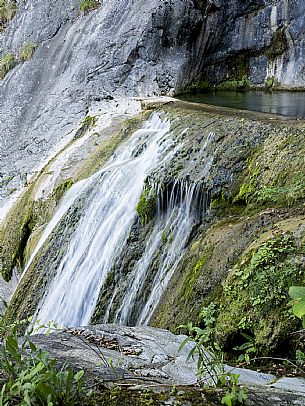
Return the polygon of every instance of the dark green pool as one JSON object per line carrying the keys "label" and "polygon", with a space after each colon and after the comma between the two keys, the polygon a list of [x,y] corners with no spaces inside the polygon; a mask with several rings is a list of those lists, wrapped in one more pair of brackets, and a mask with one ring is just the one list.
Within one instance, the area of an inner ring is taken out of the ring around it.
{"label": "dark green pool", "polygon": [[274,92],[260,91],[229,91],[217,90],[206,93],[194,95],[184,95],[181,99],[193,102],[233,108],[238,109],[255,111],[282,115],[296,117],[305,117],[305,92],[292,92],[278,91]]}

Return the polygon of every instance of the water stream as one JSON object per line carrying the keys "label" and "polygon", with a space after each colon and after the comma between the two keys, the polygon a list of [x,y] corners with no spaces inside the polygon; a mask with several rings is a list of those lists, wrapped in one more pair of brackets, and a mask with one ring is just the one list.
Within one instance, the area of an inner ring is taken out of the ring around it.
{"label": "water stream", "polygon": [[144,128],[135,133],[129,143],[117,151],[116,155],[109,164],[98,175],[94,175],[95,181],[94,187],[90,193],[86,188],[87,198],[87,206],[76,232],[60,265],[56,276],[42,302],[37,317],[43,325],[51,320],[69,326],[84,325],[89,323],[97,301],[99,292],[115,259],[119,257],[123,246],[127,238],[136,213],[136,206],[142,192],[144,180],[149,172],[166,154],[166,144],[160,142],[168,131],[170,127],[169,122],[160,120],[157,115],[153,115]]}
{"label": "water stream", "polygon": [[[90,178],[74,185],[66,194],[53,218],[45,230],[26,267],[25,272],[29,269],[32,261],[57,225],[72,206],[79,196],[85,197],[85,204],[81,218],[58,268],[57,273],[36,312],[36,318],[43,325],[54,319],[59,325],[76,326],[89,324],[99,298],[99,293],[114,265],[122,258],[130,232],[136,218],[136,207],[148,175],[165,163],[170,163],[177,150],[183,147],[183,142],[176,145],[170,132],[170,123],[154,114],[139,131],[135,132],[129,141],[118,149],[106,166]],[[151,184],[151,190],[157,195],[156,215],[142,255],[129,274],[124,293],[114,314],[112,306],[119,291],[119,281],[113,292],[104,315],[104,322],[114,321],[123,324],[147,324],[171,278],[182,256],[193,228],[198,219],[198,212],[202,216],[206,209],[207,200],[200,184],[187,182],[181,179],[168,186],[165,196],[160,184]],[[111,311],[115,318],[108,319]]]}
{"label": "water stream", "polygon": [[[202,193],[201,185],[196,183],[190,184],[182,182],[176,181],[165,202],[162,192],[158,194],[158,199],[157,206],[159,209],[159,214],[151,234],[146,244],[145,251],[141,258],[135,266],[128,279],[128,286],[123,297],[120,307],[116,313],[114,321],[122,324],[133,325],[148,324],[150,319],[154,312],[162,295],[174,273],[184,252],[188,240],[192,230],[196,222],[196,216],[199,211],[202,214],[206,212],[207,206],[207,197]],[[149,271],[152,267],[155,259],[159,259],[158,266],[151,282],[149,294],[143,304],[142,298],[151,275]],[[109,311],[108,309],[104,322],[110,321],[107,318]],[[164,205],[166,206],[166,210],[162,211]]]}

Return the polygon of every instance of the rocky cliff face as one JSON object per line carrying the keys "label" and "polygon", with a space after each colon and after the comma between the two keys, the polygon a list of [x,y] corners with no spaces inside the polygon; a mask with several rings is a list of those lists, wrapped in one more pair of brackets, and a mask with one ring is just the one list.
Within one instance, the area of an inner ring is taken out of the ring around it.
{"label": "rocky cliff face", "polygon": [[201,18],[199,11],[194,9],[192,1],[177,1],[173,3],[160,1],[142,2],[129,0],[123,1],[106,0],[95,10],[91,11],[85,15],[81,13],[78,0],[37,1],[18,1],[18,13],[0,34],[1,57],[11,52],[17,57],[22,44],[30,42],[36,45],[36,50],[31,60],[16,65],[0,83],[0,95],[1,171],[3,183],[2,195],[22,186],[47,158],[52,151],[61,149],[71,138],[71,132],[85,117],[89,111],[125,113],[130,108],[118,100],[114,103],[110,99],[130,96],[149,95],[173,92],[179,80],[183,66],[189,61],[191,53],[189,46],[192,36],[193,27],[197,20]]}
{"label": "rocky cliff face", "polygon": [[183,89],[192,82],[204,79],[214,82],[237,78],[248,77],[252,84],[263,84],[266,78],[288,87],[301,87],[305,85],[304,72],[304,45],[302,40],[305,6],[303,1],[219,1],[158,1],[106,0],[101,3],[100,7],[86,14],[80,13],[79,0],[55,1],[18,0],[18,12],[0,33],[1,58],[9,53],[15,55],[16,61],[20,63],[19,52],[24,44],[31,43],[37,47],[32,59],[16,65],[0,83],[1,184],[1,197],[6,197],[24,185],[46,160],[50,153],[58,150],[71,139],[71,133],[90,111],[108,112],[113,110],[126,112],[126,105],[118,102],[111,103],[111,97],[148,95],[170,93]]}
{"label": "rocky cliff face", "polygon": [[305,28],[304,16],[305,8],[304,1],[271,0],[241,1],[236,0],[228,1],[210,0],[212,1],[197,1],[195,5],[203,11],[203,21],[195,52],[196,62],[200,61],[198,67],[198,78],[208,80],[214,83],[218,83],[230,79],[238,79],[247,78],[250,85],[262,85],[268,77],[269,82],[280,87],[296,88],[305,86],[304,65],[304,56],[305,52],[303,39]]}

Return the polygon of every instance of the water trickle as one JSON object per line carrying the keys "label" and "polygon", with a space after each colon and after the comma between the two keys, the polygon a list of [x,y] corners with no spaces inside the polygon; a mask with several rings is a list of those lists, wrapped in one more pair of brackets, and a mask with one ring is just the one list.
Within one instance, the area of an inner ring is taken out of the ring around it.
{"label": "water trickle", "polygon": [[[121,324],[133,325],[148,324],[151,317],[158,304],[161,297],[176,269],[183,255],[188,240],[194,226],[198,220],[198,213],[201,215],[206,212],[208,200],[199,183],[190,184],[178,181],[171,185],[168,185],[165,195],[160,187],[158,190],[157,210],[159,214],[149,239],[144,253],[130,274],[128,280],[128,285],[126,290],[120,307],[116,313],[114,321]],[[158,254],[159,258],[159,264],[152,277],[152,263]],[[150,283],[149,294],[143,304],[142,298]],[[104,321],[108,322],[109,308],[106,313]]]}
{"label": "water trickle", "polygon": [[85,212],[71,241],[68,250],[60,264],[57,274],[42,302],[36,317],[44,324],[51,320],[69,326],[84,325],[89,323],[97,301],[100,288],[104,283],[113,263],[120,255],[136,214],[136,206],[141,194],[144,181],[149,172],[163,159],[170,157],[169,144],[161,142],[169,131],[171,125],[166,121],[161,121],[158,115],[154,114],[144,127],[135,133],[129,143],[118,150],[111,162],[94,176],[94,186],[90,192],[86,187],[87,200]]}

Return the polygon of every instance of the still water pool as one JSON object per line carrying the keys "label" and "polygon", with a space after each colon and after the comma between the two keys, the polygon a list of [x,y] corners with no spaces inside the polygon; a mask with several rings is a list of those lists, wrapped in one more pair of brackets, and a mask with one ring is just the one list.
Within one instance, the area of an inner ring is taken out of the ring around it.
{"label": "still water pool", "polygon": [[180,99],[188,101],[232,108],[246,110],[296,117],[305,117],[305,92],[292,92],[278,91],[274,92],[258,91],[228,91],[218,90],[216,91],[194,95],[185,95]]}

